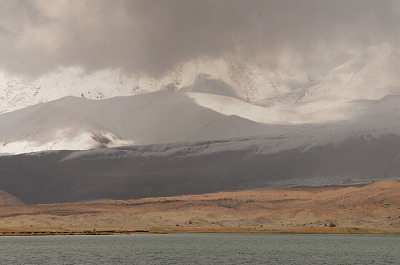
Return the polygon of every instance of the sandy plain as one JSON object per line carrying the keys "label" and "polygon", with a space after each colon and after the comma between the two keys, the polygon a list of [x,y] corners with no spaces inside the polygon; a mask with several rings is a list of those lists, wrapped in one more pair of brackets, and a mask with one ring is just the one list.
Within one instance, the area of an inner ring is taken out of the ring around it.
{"label": "sandy plain", "polygon": [[109,200],[89,202],[54,204],[24,205],[15,198],[11,198],[2,192],[0,198],[0,235],[102,234],[131,233],[169,233],[192,232],[233,232],[256,233],[400,233],[400,182],[383,181],[369,184],[346,186],[303,187],[223,192],[209,194],[116,201]]}

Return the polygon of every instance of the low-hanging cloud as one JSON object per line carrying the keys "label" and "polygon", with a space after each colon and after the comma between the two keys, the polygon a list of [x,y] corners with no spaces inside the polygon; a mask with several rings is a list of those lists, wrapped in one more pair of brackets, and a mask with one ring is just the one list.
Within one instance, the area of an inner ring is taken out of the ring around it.
{"label": "low-hanging cloud", "polygon": [[288,0],[282,1],[266,0],[77,0],[0,0],[0,68],[10,72],[35,75],[54,70],[60,67],[78,66],[90,71],[108,68],[120,69],[128,74],[139,74],[160,75],[173,68],[176,64],[202,57],[218,58],[229,57],[271,67],[288,64],[311,69],[321,69],[335,63],[337,59],[355,50],[382,43],[397,45],[399,40],[400,6],[396,0],[334,0]]}

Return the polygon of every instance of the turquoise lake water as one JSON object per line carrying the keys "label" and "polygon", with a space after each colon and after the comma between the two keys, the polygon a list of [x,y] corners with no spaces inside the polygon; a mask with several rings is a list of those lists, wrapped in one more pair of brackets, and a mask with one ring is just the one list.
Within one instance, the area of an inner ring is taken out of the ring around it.
{"label": "turquoise lake water", "polygon": [[298,265],[319,264],[344,264],[361,265],[400,264],[400,236],[394,235],[300,235],[278,234],[177,234],[155,235],[141,235],[92,236],[78,236],[0,237],[0,264],[128,264],[261,264],[294,264]]}

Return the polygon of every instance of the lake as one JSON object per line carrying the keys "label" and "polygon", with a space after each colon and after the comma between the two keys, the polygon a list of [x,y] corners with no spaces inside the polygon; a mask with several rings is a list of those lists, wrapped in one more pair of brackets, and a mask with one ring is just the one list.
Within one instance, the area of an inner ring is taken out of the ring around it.
{"label": "lake", "polygon": [[97,236],[56,236],[0,237],[0,264],[128,264],[223,264],[294,264],[298,265],[321,264],[344,264],[361,265],[372,264],[376,265],[385,264],[400,264],[400,236],[394,235],[303,235],[281,234],[167,234],[163,235],[145,234],[136,234],[134,235]]}

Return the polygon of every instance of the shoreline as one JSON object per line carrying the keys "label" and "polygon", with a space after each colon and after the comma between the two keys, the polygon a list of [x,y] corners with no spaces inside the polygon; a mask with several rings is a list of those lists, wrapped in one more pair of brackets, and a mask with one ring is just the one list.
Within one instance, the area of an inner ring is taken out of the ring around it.
{"label": "shoreline", "polygon": [[65,229],[53,230],[27,230],[23,229],[19,230],[13,230],[9,229],[5,230],[0,230],[0,236],[60,236],[99,235],[124,235],[147,234],[155,235],[156,234],[301,234],[342,235],[358,235],[400,235],[400,230],[396,230],[373,228],[354,228],[350,227],[332,228],[298,228],[276,229],[260,229],[242,228],[244,229],[232,228],[221,229],[203,228],[171,229],[167,228],[163,229],[154,229],[144,230],[140,229],[136,230],[72,230]]}

